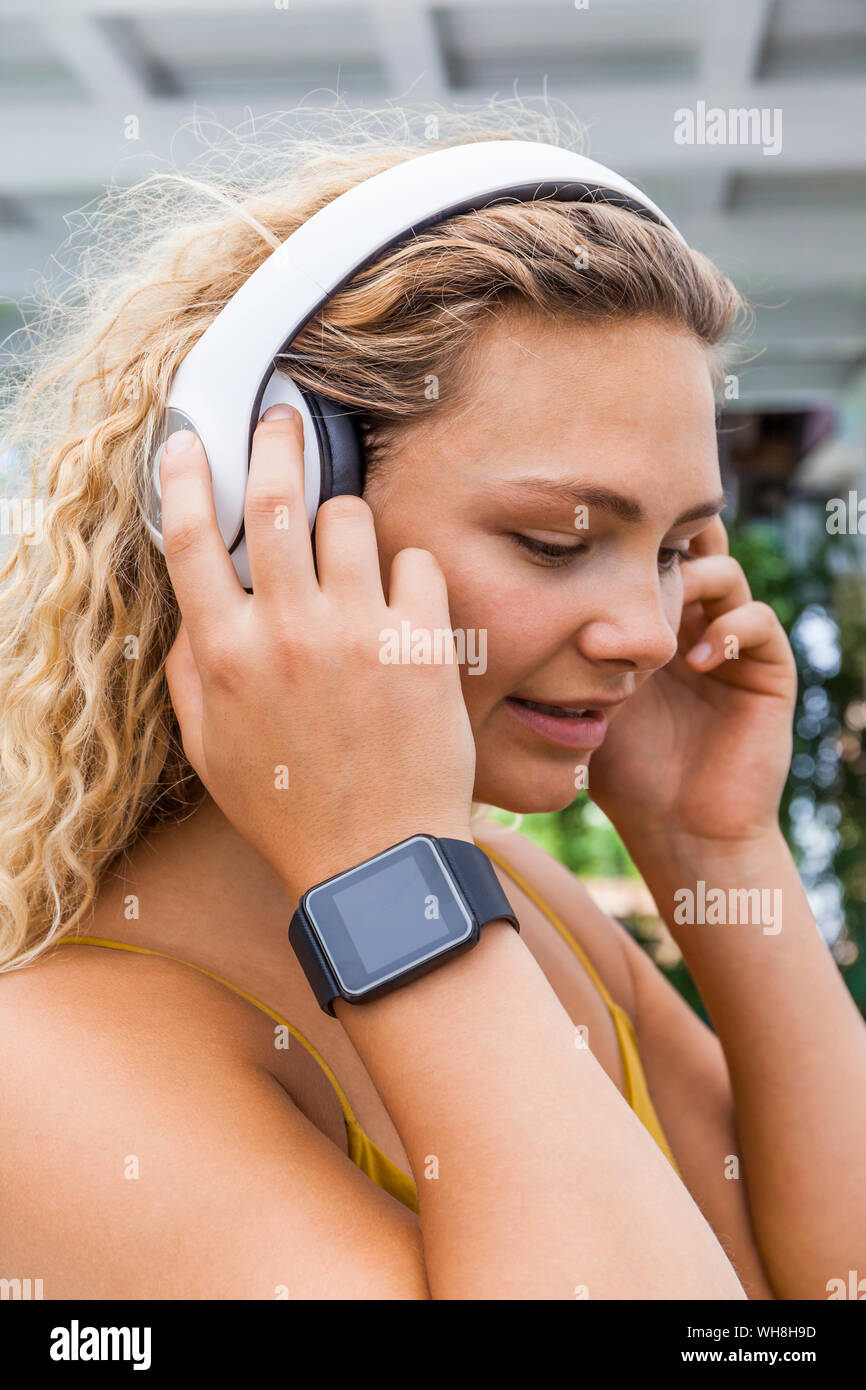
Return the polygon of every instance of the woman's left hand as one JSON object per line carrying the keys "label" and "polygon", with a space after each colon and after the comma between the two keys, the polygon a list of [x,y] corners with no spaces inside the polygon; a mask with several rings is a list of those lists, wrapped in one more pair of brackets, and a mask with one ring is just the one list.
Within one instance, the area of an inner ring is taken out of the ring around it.
{"label": "woman's left hand", "polygon": [[[589,794],[627,840],[647,836],[682,836],[711,842],[750,841],[777,829],[779,803],[791,761],[793,716],[797,690],[797,668],[784,629],[770,606],[753,600],[743,569],[728,553],[728,536],[720,517],[691,542],[694,558],[682,565],[683,605],[677,653],[668,665],[653,674],[613,717],[604,743],[592,756],[589,769]],[[711,649],[700,662],[692,649],[705,644]]]}

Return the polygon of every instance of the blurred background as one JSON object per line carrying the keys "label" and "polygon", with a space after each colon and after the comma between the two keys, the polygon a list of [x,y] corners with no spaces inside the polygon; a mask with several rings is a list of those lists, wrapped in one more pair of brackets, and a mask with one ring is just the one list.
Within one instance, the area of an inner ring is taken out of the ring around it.
{"label": "blurred background", "polygon": [[[801,675],[794,756],[781,817],[820,926],[862,1012],[866,1013],[866,143],[866,3],[862,0],[455,0],[42,0],[0,0],[0,372],[11,370],[8,344],[24,320],[28,295],[70,233],[86,237],[86,206],[110,181],[122,186],[185,156],[177,129],[196,114],[230,128],[304,102],[306,116],[321,107],[433,101],[462,107],[497,96],[560,102],[589,128],[585,152],[637,182],[757,305],[754,328],[727,380],[719,440],[732,549],[746,568],[754,596],[772,603],[792,639]],[[525,818],[522,826],[588,882],[602,905],[627,925],[702,1015],[707,1017],[672,941],[614,830],[583,792],[565,813]],[[8,451],[0,460],[0,547],[25,489]]]}

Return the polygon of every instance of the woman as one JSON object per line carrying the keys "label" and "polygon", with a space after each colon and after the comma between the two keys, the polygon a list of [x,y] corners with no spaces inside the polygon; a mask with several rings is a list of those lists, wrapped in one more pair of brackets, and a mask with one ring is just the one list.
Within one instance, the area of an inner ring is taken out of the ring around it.
{"label": "woman", "polygon": [[[104,280],[85,323],[21,396],[41,418],[32,457],[49,459],[49,506],[42,547],[17,545],[2,601],[4,912],[1,1240],[11,1271],[40,1271],[46,1298],[824,1298],[827,1280],[862,1262],[866,1228],[853,1194],[866,1152],[866,1034],[811,916],[776,817],[789,757],[796,668],[780,625],[727,554],[714,427],[718,351],[743,306],[730,282],[664,230],[608,205],[503,205],[439,223],[362,271],[302,332],[289,353],[294,379],[365,411],[366,496],[330,500],[317,516],[315,566],[302,503],[300,424],[289,415],[268,417],[256,431],[244,514],[254,594],[241,590],[216,527],[207,465],[193,437],[161,463],[166,565],[148,543],[135,500],[150,426],[178,362],[245,276],[319,206],[362,177],[429,147],[370,136],[369,149],[319,148],[287,178],[255,179],[229,214],[196,220],[171,205],[131,266]],[[521,924],[490,923],[475,949],[373,1003],[322,1013],[285,936],[305,889],[418,832],[476,840],[489,854]],[[714,1035],[569,873],[529,841],[472,814],[473,801],[527,813],[565,807],[588,773],[591,795],[617,825],[679,943],[715,1022]],[[781,891],[784,930],[677,923],[674,906],[701,881],[716,888]],[[486,668],[383,663],[379,633],[403,623],[485,635]],[[525,112],[505,129],[454,124],[455,139],[531,133]]]}

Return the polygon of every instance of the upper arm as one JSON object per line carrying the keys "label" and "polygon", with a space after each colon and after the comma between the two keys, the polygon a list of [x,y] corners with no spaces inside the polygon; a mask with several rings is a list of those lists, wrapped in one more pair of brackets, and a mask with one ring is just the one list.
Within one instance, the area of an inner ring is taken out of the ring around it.
{"label": "upper arm", "polygon": [[[376,1186],[297,1109],[272,1075],[223,1037],[218,1004],[209,998],[206,980],[190,1008],[190,985],[166,962],[149,960],[136,972],[137,990],[115,971],[109,993],[99,964],[90,960],[86,971],[100,1007],[72,979],[73,964],[50,961],[3,981],[5,1012],[0,1147],[0,1178],[5,1194],[0,1239],[9,1269],[42,1277],[45,1298],[170,1299],[428,1299],[418,1220],[413,1214]],[[147,1008],[137,1008],[144,987]]]}

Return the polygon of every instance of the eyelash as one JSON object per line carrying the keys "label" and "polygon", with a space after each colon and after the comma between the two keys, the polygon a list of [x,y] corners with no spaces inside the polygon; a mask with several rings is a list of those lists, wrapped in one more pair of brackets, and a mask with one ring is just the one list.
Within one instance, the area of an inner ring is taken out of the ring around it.
{"label": "eyelash", "polygon": [[[570,562],[569,558],[585,551],[586,547],[582,545],[574,546],[561,546],[551,543],[534,540],[519,533],[513,533],[514,540],[532,554],[541,559],[546,566],[552,568],[560,567]],[[658,554],[671,557],[659,566],[663,572],[672,571],[682,563],[696,558],[691,552],[668,548],[662,548]]]}

